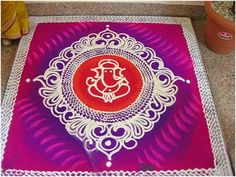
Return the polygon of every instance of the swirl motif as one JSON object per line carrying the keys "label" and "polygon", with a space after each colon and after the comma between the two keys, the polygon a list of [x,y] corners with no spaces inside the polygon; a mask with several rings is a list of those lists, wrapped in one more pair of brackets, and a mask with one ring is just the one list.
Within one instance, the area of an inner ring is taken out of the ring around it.
{"label": "swirl motif", "polygon": [[[179,80],[186,82],[182,77],[175,76],[171,70],[164,66],[162,59],[158,57],[153,49],[146,47],[140,42],[124,33],[119,34],[109,29],[109,25],[105,30],[97,34],[93,33],[82,38],[60,52],[59,56],[51,60],[48,68],[43,75],[36,77],[33,81],[39,81],[43,86],[39,89],[39,93],[43,98],[43,104],[50,110],[53,115],[59,119],[69,133],[79,139],[84,143],[84,147],[89,151],[99,150],[108,157],[107,167],[112,165],[111,161],[114,154],[118,153],[121,148],[130,150],[136,147],[139,139],[143,137],[145,133],[151,131],[155,123],[159,120],[161,115],[165,112],[167,108],[174,104],[176,100],[175,94],[179,90],[175,82]],[[74,94],[71,84],[71,80],[76,69],[84,62],[96,55],[109,54],[122,56],[130,61],[138,68],[142,75],[143,83],[143,87],[139,96],[135,102],[123,110],[116,112],[101,112],[91,109],[82,103]]]}

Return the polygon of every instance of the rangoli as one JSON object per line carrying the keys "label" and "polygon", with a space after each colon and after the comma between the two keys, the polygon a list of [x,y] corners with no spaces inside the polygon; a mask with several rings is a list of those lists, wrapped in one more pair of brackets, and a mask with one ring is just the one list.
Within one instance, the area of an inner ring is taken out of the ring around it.
{"label": "rangoli", "polygon": [[127,176],[178,175],[232,175],[212,97],[191,24],[188,18],[150,17],[88,17],[31,17],[30,21],[32,28],[30,34],[22,38],[9,81],[2,106],[2,151],[1,155],[2,167],[2,173],[8,175],[46,175],[50,176],[67,175],[123,175]]}

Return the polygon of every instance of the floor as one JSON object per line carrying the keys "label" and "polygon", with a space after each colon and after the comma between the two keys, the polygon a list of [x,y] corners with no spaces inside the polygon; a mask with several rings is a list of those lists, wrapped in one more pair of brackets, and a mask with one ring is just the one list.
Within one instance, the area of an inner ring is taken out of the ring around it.
{"label": "floor", "polygon": [[[168,10],[167,8],[167,12],[163,11],[155,12],[154,13],[150,12],[147,14],[145,10],[143,12],[144,15],[163,15],[168,16],[168,11],[171,17],[177,14],[176,16],[190,16],[192,20],[193,25],[198,41],[203,60],[208,76],[215,104],[220,122],[228,151],[234,169],[235,165],[235,119],[234,108],[235,102],[234,98],[235,82],[235,52],[228,55],[219,55],[212,52],[206,48],[204,41],[204,34],[205,16],[200,14],[203,12],[203,8],[201,7],[197,9],[193,7],[187,7],[183,6],[184,12],[180,12],[176,6],[171,6]],[[2,46],[1,51],[1,90],[2,100],[4,94],[7,82],[14,60],[18,46],[18,42],[15,40],[11,46]],[[45,5],[44,4],[38,7],[34,5],[36,3],[28,3],[27,6],[30,15],[40,15],[43,13],[47,15],[55,15],[47,8],[43,8]],[[84,15],[90,13],[89,8],[85,8],[81,13]],[[144,4],[143,8],[149,8],[145,6],[152,7],[152,11],[154,11],[155,6],[153,7],[150,5]],[[69,15],[74,12],[76,8],[72,8],[75,9],[71,11],[67,10],[65,13]],[[76,5],[81,6],[87,7],[91,4]],[[132,15],[140,12],[138,11],[143,9],[137,9]],[[92,13],[96,13],[96,9],[92,8]],[[67,4],[63,3],[64,8],[68,8]],[[103,13],[105,14],[110,12],[104,10]],[[130,6],[135,9],[136,4]],[[63,10],[62,5],[57,7]],[[111,5],[107,4],[103,6],[113,6]],[[163,7],[159,7],[159,9],[163,9]],[[98,13],[100,14],[103,12],[99,11]],[[55,13],[57,13],[60,14],[57,10]],[[41,11],[37,10],[41,8]],[[123,7],[122,3],[120,6]],[[127,11],[126,13],[131,14]],[[117,13],[119,12],[117,9]],[[122,12],[121,14],[126,12]]]}

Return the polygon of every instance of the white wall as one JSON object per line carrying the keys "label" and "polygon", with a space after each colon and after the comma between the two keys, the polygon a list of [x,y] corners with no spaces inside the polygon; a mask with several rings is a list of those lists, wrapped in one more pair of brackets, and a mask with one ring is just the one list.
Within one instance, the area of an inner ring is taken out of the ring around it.
{"label": "white wall", "polygon": [[203,6],[204,5],[204,1],[183,1],[179,0],[181,1],[158,1],[159,3],[170,4],[174,4],[189,5],[202,5]]}

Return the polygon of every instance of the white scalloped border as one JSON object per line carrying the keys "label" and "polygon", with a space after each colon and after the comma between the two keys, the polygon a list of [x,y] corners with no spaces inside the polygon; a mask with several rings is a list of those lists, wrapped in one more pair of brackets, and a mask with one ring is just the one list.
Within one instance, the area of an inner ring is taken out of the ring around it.
{"label": "white scalloped border", "polygon": [[19,84],[21,78],[18,76],[21,76],[32,37],[36,28],[37,24],[42,23],[73,22],[85,21],[96,22],[98,21],[103,22],[131,22],[136,23],[140,22],[145,23],[177,24],[182,26],[183,31],[193,63],[195,72],[197,79],[202,101],[203,108],[207,122],[210,136],[211,144],[213,151],[215,168],[203,169],[197,169],[157,171],[141,171],[137,172],[121,171],[106,171],[97,173],[91,172],[72,172],[64,171],[66,172],[52,171],[36,171],[24,170],[8,169],[3,172],[1,171],[2,175],[8,175],[47,176],[58,176],[75,175],[98,176],[114,175],[137,176],[154,176],[158,175],[162,176],[164,175],[171,176],[182,175],[186,176],[219,175],[232,175],[232,171],[226,150],[221,130],[212,95],[200,53],[196,38],[189,18],[177,17],[173,17],[129,16],[47,16],[43,17],[30,17],[31,29],[29,35],[23,36],[20,42],[16,56],[6,89],[2,104],[1,113],[3,118],[1,122],[1,161],[2,161],[7,140],[9,128],[11,123],[13,108],[14,106]]}

